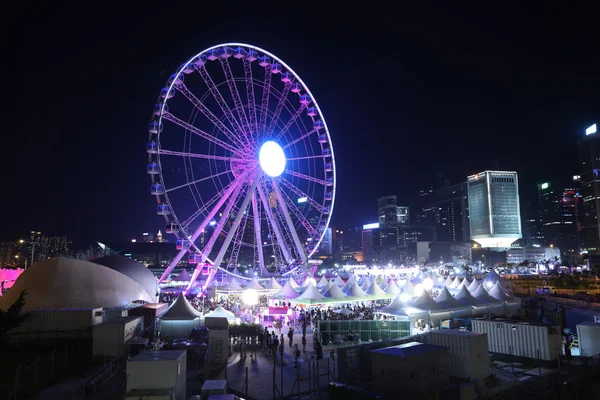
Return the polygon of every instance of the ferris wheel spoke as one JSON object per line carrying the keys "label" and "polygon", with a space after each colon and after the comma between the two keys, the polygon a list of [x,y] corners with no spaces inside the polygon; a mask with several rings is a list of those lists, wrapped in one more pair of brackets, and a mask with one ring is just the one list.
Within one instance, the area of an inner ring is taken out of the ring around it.
{"label": "ferris wheel spoke", "polygon": [[277,141],[282,138],[285,134],[293,125],[296,121],[302,114],[307,107],[309,105],[302,103],[301,105],[292,117],[288,121],[280,131],[278,135],[275,140],[276,141]]}
{"label": "ferris wheel spoke", "polygon": [[[216,257],[208,279],[207,280],[204,289],[210,284],[218,267],[220,267],[221,262],[222,262],[226,252],[229,247],[237,229],[238,229],[243,213],[238,213],[235,218],[229,231],[219,252]],[[240,208],[241,209],[245,209],[247,208],[252,196],[252,194],[257,186],[258,179],[259,178],[255,176],[247,193]]]}
{"label": "ferris wheel spoke", "polygon": [[[223,192],[219,194],[222,195],[217,203],[208,214],[204,220],[192,235],[189,239],[192,244],[198,237],[232,193],[240,183],[236,182]],[[160,284],[171,272],[174,268],[188,251],[182,248],[174,258],[164,272],[158,282]]]}
{"label": "ferris wheel spoke", "polygon": [[289,213],[285,200],[277,183],[275,179],[271,179],[272,186],[277,196],[278,200],[278,204],[283,213],[284,219],[287,224],[291,234],[293,241],[304,265],[308,262],[307,255],[301,242],[299,238],[293,222]]}
{"label": "ferris wheel spoke", "polygon": [[242,129],[245,135],[251,135],[251,128],[245,113],[244,106],[240,97],[238,89],[229,64],[228,58],[221,58],[220,60],[229,88],[232,97],[234,101],[235,108],[237,112]]}
{"label": "ferris wheel spoke", "polygon": [[245,210],[238,210],[238,213],[242,213],[243,215],[242,219],[240,223],[240,227],[238,228],[233,240],[233,246],[230,257],[229,261],[229,265],[236,265],[237,267],[239,254],[242,246],[245,231],[247,223],[249,217],[248,212],[249,204]]}
{"label": "ferris wheel spoke", "polygon": [[171,122],[215,144],[237,155],[244,156],[243,151],[236,147],[230,145],[217,138],[182,120],[169,113],[162,113],[163,120],[164,119]]}
{"label": "ferris wheel spoke", "polygon": [[199,179],[174,187],[165,190],[166,194],[167,193],[183,188],[188,187],[195,184],[212,179],[213,179],[225,174],[232,173],[232,170],[228,170],[223,172],[211,175],[210,176]]}
{"label": "ferris wheel spoke", "polygon": [[284,177],[279,177],[281,178],[280,183],[291,191],[295,193],[299,198],[305,198],[307,203],[308,203],[317,210],[321,213],[325,210],[322,204],[320,204],[310,196],[309,196],[301,190],[295,186]]}
{"label": "ferris wheel spoke", "polygon": [[264,132],[266,128],[266,124],[269,106],[269,100],[271,81],[272,74],[271,71],[271,65],[267,65],[265,68],[265,76],[264,80],[262,101],[260,119],[259,123],[258,132]]}
{"label": "ferris wheel spoke", "polygon": [[310,236],[313,237],[318,236],[318,232],[316,230],[304,216],[302,212],[298,208],[289,195],[283,189],[283,197],[289,209],[291,209],[293,213],[300,222],[304,227]]}
{"label": "ferris wheel spoke", "polygon": [[298,177],[304,179],[308,181],[314,182],[322,185],[325,186],[327,185],[327,182],[323,180],[316,178],[297,172],[287,169],[285,169],[284,172],[289,174],[290,175]]}
{"label": "ferris wheel spoke", "polygon": [[252,72],[252,63],[245,57],[243,61],[244,65],[244,69],[246,84],[246,91],[248,106],[249,121],[250,131],[255,134],[258,130],[258,125],[257,121],[256,108],[254,88]]}
{"label": "ferris wheel spoke", "polygon": [[205,104],[201,101],[183,84],[176,86],[176,89],[180,91],[192,104],[195,108],[199,110],[212,124],[216,126],[218,130],[224,134],[230,141],[238,146],[244,147],[244,143],[240,141],[236,135],[217,117],[211,112]]}
{"label": "ferris wheel spoke", "polygon": [[271,119],[267,135],[272,134],[276,126],[284,106],[289,94],[290,90],[292,86],[292,82],[288,80],[285,84],[280,98]]}
{"label": "ferris wheel spoke", "polygon": [[252,193],[252,208],[253,218],[254,232],[256,247],[258,255],[259,268],[261,272],[261,275],[265,275],[266,270],[264,260],[264,255],[262,247],[261,226],[261,222],[260,215],[258,211],[258,206],[257,202],[256,193]]}
{"label": "ferris wheel spoke", "polygon": [[240,139],[245,136],[242,128],[237,121],[218,88],[217,87],[205,67],[206,66],[198,66],[196,68],[202,77],[214,99],[216,100],[221,110],[225,116],[229,123],[237,134]]}
{"label": "ferris wheel spoke", "polygon": [[308,137],[317,132],[316,128],[306,133],[292,141],[283,146],[283,149],[285,149],[298,142]]}
{"label": "ferris wheel spoke", "polygon": [[322,159],[326,157],[327,156],[321,155],[316,155],[312,156],[309,156],[292,158],[288,158],[287,161],[296,161],[300,160],[317,159]]}
{"label": "ferris wheel spoke", "polygon": [[204,159],[224,161],[231,162],[231,161],[238,162],[245,162],[246,160],[239,158],[234,158],[221,156],[201,154],[193,153],[181,152],[166,150],[161,148],[158,152],[158,154],[163,155],[178,156],[192,158],[199,158]]}
{"label": "ferris wheel spoke", "polygon": [[257,188],[258,193],[263,206],[263,208],[267,217],[267,221],[270,222],[271,226],[275,232],[275,237],[279,240],[278,244],[281,249],[286,263],[290,264],[292,261],[289,250],[285,241],[284,237],[270,206],[268,200],[262,187],[259,185]]}
{"label": "ferris wheel spoke", "polygon": [[203,207],[200,208],[196,211],[186,220],[180,224],[181,229],[187,228],[193,221],[205,212],[217,201],[226,193],[230,190],[241,183],[237,180],[233,180],[233,181],[229,183],[227,187],[212,197],[209,201],[205,202]]}

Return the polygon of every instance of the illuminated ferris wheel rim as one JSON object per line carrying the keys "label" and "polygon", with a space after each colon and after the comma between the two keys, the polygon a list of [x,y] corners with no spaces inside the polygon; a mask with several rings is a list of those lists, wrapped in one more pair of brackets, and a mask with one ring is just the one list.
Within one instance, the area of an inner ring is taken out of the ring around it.
{"label": "illuminated ferris wheel rim", "polygon": [[[172,77],[167,87],[167,93],[171,93],[177,88],[176,84],[186,69],[189,69],[191,64],[200,57],[208,53],[212,50],[217,50],[230,47],[233,48],[243,48],[243,50],[253,50],[258,53],[271,58],[271,64],[279,64],[293,75],[293,81],[299,83],[304,91],[310,98],[311,107],[316,108],[326,135],[329,152],[329,161],[334,167],[330,170],[326,170],[331,172],[332,180],[329,203],[329,211],[326,216],[326,221],[324,231],[319,235],[317,243],[312,246],[312,250],[307,255],[308,259],[317,251],[324,237],[331,220],[332,212],[335,202],[336,182],[335,157],[332,142],[327,124],[320,107],[309,88],[293,69],[283,61],[271,53],[259,47],[243,43],[222,43],[208,48],[188,59],[188,61],[182,65]],[[274,173],[269,173],[270,167],[264,163],[261,157],[263,151],[267,145],[273,145],[275,153],[279,153],[284,159],[283,163],[285,167],[285,156],[280,145],[275,142],[267,142],[261,144],[257,161],[255,152],[253,157],[244,157],[244,161],[260,166],[264,173],[270,177],[275,177],[280,175],[283,171],[281,164]],[[169,96],[159,100],[160,107],[161,107],[158,119],[159,132],[157,134],[157,142],[160,143],[160,137],[165,110]],[[163,195],[166,201],[171,207],[172,211],[172,217],[179,225],[179,220],[175,214],[167,192]],[[191,240],[191,244],[196,251],[202,253],[202,251],[196,246],[195,240]],[[207,253],[205,258],[208,263],[214,264],[214,261],[209,258]],[[165,181],[160,168],[160,181],[164,185]],[[159,167],[161,163],[160,155],[156,155]],[[260,109],[259,104],[254,104],[255,109]],[[186,237],[191,238],[187,233],[183,232]],[[268,114],[269,110],[260,110]],[[160,205],[160,196],[156,196]],[[226,270],[217,265],[218,268],[227,272]],[[153,182],[157,182],[153,175],[152,177]],[[255,146],[250,152],[256,151]],[[234,81],[244,79],[234,78]],[[289,142],[286,146],[294,144]],[[246,121],[237,121],[241,123]],[[167,221],[169,220],[165,214]]]}

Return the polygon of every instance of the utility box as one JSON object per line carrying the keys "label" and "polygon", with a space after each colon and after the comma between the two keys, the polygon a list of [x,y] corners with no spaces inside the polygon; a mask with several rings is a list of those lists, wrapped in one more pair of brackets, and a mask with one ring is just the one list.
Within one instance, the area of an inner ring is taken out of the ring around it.
{"label": "utility box", "polygon": [[472,332],[487,333],[488,341],[489,351],[493,353],[507,354],[513,356],[546,361],[552,361],[557,360],[562,351],[562,338],[558,326],[553,326],[532,322],[511,321],[496,319],[492,320],[486,319],[474,319],[472,322]]}
{"label": "utility box", "polygon": [[584,322],[576,326],[577,330],[578,342],[579,340],[580,355],[584,357],[591,357],[600,353],[600,323],[596,323],[589,321],[591,322]]}
{"label": "utility box", "polygon": [[445,347],[448,348],[449,362],[449,376],[464,379],[473,382],[483,379],[489,376],[489,355],[487,334],[467,331],[453,330],[440,330],[431,332],[427,339],[427,343]]}
{"label": "utility box", "polygon": [[165,350],[161,351],[150,351],[142,352],[127,362],[127,375],[126,396],[131,397],[142,390],[153,391],[162,395],[170,395],[170,391],[174,389],[173,397],[168,398],[175,400],[187,400],[186,393],[186,376],[187,350]]}
{"label": "utility box", "polygon": [[126,354],[129,343],[135,337],[139,336],[143,326],[143,317],[123,317],[99,324],[93,327],[93,356],[101,356],[120,357]]}

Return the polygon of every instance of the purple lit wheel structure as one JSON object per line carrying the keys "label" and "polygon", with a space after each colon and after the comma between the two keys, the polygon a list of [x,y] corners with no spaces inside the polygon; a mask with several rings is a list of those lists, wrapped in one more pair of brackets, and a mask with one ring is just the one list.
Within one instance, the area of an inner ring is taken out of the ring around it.
{"label": "purple lit wheel structure", "polygon": [[180,251],[161,277],[162,282],[181,260],[197,264],[188,291],[201,272],[208,274],[204,288],[211,282],[218,269],[225,271],[236,266],[256,266],[264,275],[268,269],[282,272],[308,265],[308,260],[317,252],[329,225],[335,200],[336,174],[333,147],[325,119],[312,93],[296,73],[285,63],[269,52],[248,44],[230,43],[212,47],[194,56],[178,68],[161,91],[150,122],[147,149],[149,160],[147,171],[152,180],[151,193],[157,199],[157,213],[165,218],[167,231]]}

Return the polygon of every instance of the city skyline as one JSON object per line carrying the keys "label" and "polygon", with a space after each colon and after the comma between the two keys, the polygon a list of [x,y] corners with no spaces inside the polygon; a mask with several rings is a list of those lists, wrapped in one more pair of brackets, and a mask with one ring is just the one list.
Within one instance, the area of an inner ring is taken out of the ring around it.
{"label": "city skyline", "polygon": [[[569,46],[554,47],[553,17],[535,21],[535,30],[516,20],[511,32],[504,32],[501,17],[485,22],[466,16],[473,24],[449,33],[443,29],[452,23],[452,14],[431,15],[430,21],[399,27],[374,23],[368,32],[322,27],[315,31],[329,38],[306,50],[303,35],[286,30],[276,37],[243,21],[223,29],[209,22],[199,31],[186,28],[157,37],[138,20],[137,26],[125,18],[115,18],[109,29],[97,18],[85,23],[65,22],[65,32],[49,32],[38,52],[31,54],[26,37],[16,50],[28,76],[25,86],[16,91],[16,111],[8,144],[16,149],[4,161],[20,172],[8,176],[8,184],[17,194],[33,190],[45,193],[43,203],[30,196],[14,204],[0,234],[3,240],[13,239],[16,227],[34,228],[89,240],[124,239],[145,231],[158,231],[162,222],[155,214],[144,170],[145,129],[157,91],[184,57],[213,43],[242,37],[258,43],[295,65],[322,104],[336,150],[339,183],[333,222],[360,225],[376,219],[376,199],[386,195],[398,195],[398,203],[416,209],[419,190],[436,184],[439,175],[457,184],[470,174],[489,169],[515,170],[519,175],[522,199],[536,199],[538,182],[577,174],[577,143],[587,127],[598,120],[600,101],[594,90],[600,86],[596,70],[598,55],[586,52],[592,26],[580,20],[576,25],[567,19]],[[43,109],[43,118],[32,117],[39,110],[26,106],[33,93],[63,90],[66,98]],[[383,79],[375,71],[388,67],[395,79]],[[47,72],[41,73],[35,61],[39,56],[46,60]],[[39,171],[52,170],[52,179],[43,179]],[[523,33],[522,47],[509,44]],[[367,48],[372,51],[346,62],[352,52],[364,54]],[[412,38],[394,42],[393,33]],[[541,39],[539,48],[530,49],[527,44]],[[70,36],[68,27],[79,32],[77,37]],[[103,113],[105,106],[120,112]],[[93,48],[81,45],[87,42],[96,43]],[[545,57],[552,50],[552,63]],[[44,30],[43,20],[35,28]],[[75,56],[70,49],[81,49]],[[56,77],[47,81],[47,73]],[[185,43],[176,39],[186,37]]]}

